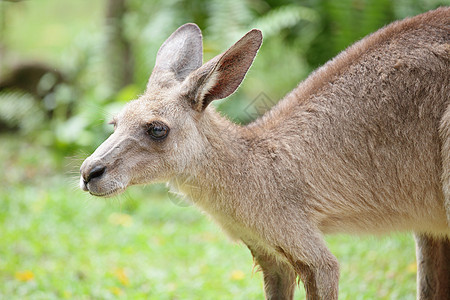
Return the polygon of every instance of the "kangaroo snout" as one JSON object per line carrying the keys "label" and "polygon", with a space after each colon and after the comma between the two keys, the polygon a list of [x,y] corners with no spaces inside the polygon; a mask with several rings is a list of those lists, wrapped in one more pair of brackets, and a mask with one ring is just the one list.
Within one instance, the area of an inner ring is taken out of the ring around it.
{"label": "kangaroo snout", "polygon": [[91,180],[92,179],[100,177],[105,173],[106,167],[102,165],[95,165],[95,166],[89,169],[83,170],[80,171],[82,178],[84,184],[87,185]]}
{"label": "kangaroo snout", "polygon": [[95,159],[88,158],[82,165],[80,169],[80,188],[85,191],[87,191],[92,195],[102,197],[109,197],[117,194],[121,192],[127,186],[120,181],[121,177],[114,174],[113,172],[106,171],[110,169],[107,166]]}
{"label": "kangaroo snout", "polygon": [[80,188],[85,191],[86,191],[95,196],[104,197],[109,197],[119,193],[124,190],[128,183],[125,177],[120,175],[121,171],[120,157],[123,153],[113,154],[107,142],[104,146],[85,160],[80,168]]}
{"label": "kangaroo snout", "polygon": [[81,174],[80,182],[80,186],[84,191],[88,191],[92,193],[90,187],[94,186],[91,184],[104,176],[106,170],[106,166],[100,162],[89,158],[85,160],[80,168],[80,176]]}

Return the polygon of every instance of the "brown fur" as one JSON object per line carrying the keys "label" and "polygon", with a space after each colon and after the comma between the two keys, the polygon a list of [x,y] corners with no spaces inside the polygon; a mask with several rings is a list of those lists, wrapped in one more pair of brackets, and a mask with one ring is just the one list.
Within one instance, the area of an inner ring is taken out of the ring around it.
{"label": "brown fur", "polygon": [[[383,233],[393,231],[412,231],[417,233],[419,265],[418,299],[445,299],[444,292],[450,288],[448,264],[443,262],[450,261],[450,247],[448,242],[450,213],[450,8],[442,8],[412,18],[394,23],[361,40],[311,75],[262,118],[247,126],[233,124],[216,112],[209,102],[229,95],[236,89],[247,71],[261,43],[261,34],[255,30],[251,31],[222,55],[201,66],[201,45],[194,41],[188,49],[180,47],[192,34],[198,42],[199,29],[193,24],[183,25],[164,43],[145,94],[137,100],[130,102],[117,117],[115,133],[84,162],[81,168],[81,187],[95,195],[106,196],[122,192],[128,185],[168,180],[173,188],[185,193],[197,205],[212,216],[230,236],[247,244],[264,273],[266,295],[267,299],[293,299],[296,273],[304,283],[309,299],[338,299],[339,265],[323,241],[323,234],[340,232],[355,233]],[[144,134],[151,121],[164,122],[171,130],[163,141],[155,141]]]}
{"label": "brown fur", "polygon": [[438,300],[450,298],[450,262],[449,258],[450,252],[450,242],[448,238],[438,238],[425,235],[416,235],[416,245],[418,270],[417,279],[419,286],[417,293],[419,299],[433,299]]}

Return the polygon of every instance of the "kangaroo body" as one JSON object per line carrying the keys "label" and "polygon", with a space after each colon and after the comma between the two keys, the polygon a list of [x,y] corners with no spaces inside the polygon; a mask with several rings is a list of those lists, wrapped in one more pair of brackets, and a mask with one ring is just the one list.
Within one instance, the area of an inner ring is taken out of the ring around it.
{"label": "kangaroo body", "polygon": [[[323,234],[343,232],[348,233],[384,233],[394,231],[412,231],[416,233],[418,260],[418,299],[450,299],[450,55],[450,8],[442,8],[412,18],[394,23],[361,40],[316,71],[261,118],[246,126],[238,126],[219,115],[209,103],[214,100],[228,96],[239,86],[261,43],[261,34],[255,30],[251,31],[227,51],[201,66],[201,36],[197,27],[191,24],[180,27],[161,47],[146,93],[139,99],[128,104],[115,120],[116,132],[82,164],[81,187],[95,195],[106,196],[123,191],[128,185],[158,181],[169,181],[172,187],[186,194],[200,207],[212,216],[232,237],[245,243],[263,270],[267,299],[292,299],[297,275],[303,281],[309,299],[338,299],[339,264],[324,244]],[[180,40],[186,41],[184,48],[179,48]]]}

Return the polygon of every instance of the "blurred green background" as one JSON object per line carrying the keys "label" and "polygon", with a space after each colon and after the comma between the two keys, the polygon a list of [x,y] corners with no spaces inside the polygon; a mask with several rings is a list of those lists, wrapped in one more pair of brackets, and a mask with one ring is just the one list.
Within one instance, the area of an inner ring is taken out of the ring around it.
{"label": "blurred green background", "polygon": [[[0,170],[0,270],[0,299],[262,299],[262,275],[251,270],[253,262],[248,249],[229,241],[217,226],[195,208],[169,196],[163,185],[130,188],[124,195],[108,200],[93,198],[78,190],[78,170],[80,163],[113,131],[107,120],[127,102],[143,92],[159,46],[179,25],[194,21],[201,27],[204,37],[205,61],[222,52],[252,27],[263,30],[264,43],[241,88],[233,96],[214,105],[235,122],[245,124],[292,89],[313,70],[357,40],[394,20],[418,14],[442,5],[450,5],[449,1],[429,0],[308,0],[304,1],[282,0],[209,0],[97,0],[48,0],[0,1]],[[341,263],[340,299],[414,299],[416,270],[413,238],[408,234],[396,234],[389,237],[352,237],[344,235],[327,237],[328,244]],[[300,287],[295,298],[304,299],[304,290]]]}

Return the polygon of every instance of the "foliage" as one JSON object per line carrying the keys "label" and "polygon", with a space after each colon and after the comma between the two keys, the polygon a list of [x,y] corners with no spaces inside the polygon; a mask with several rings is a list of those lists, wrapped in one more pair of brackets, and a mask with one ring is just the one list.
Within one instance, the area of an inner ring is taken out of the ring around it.
{"label": "foliage", "polygon": [[0,102],[2,105],[0,112],[0,119],[10,127],[20,129],[22,132],[27,133],[32,132],[40,123],[44,121],[44,117],[43,113],[36,104],[33,98],[28,94],[17,91],[5,91],[0,94]]}

